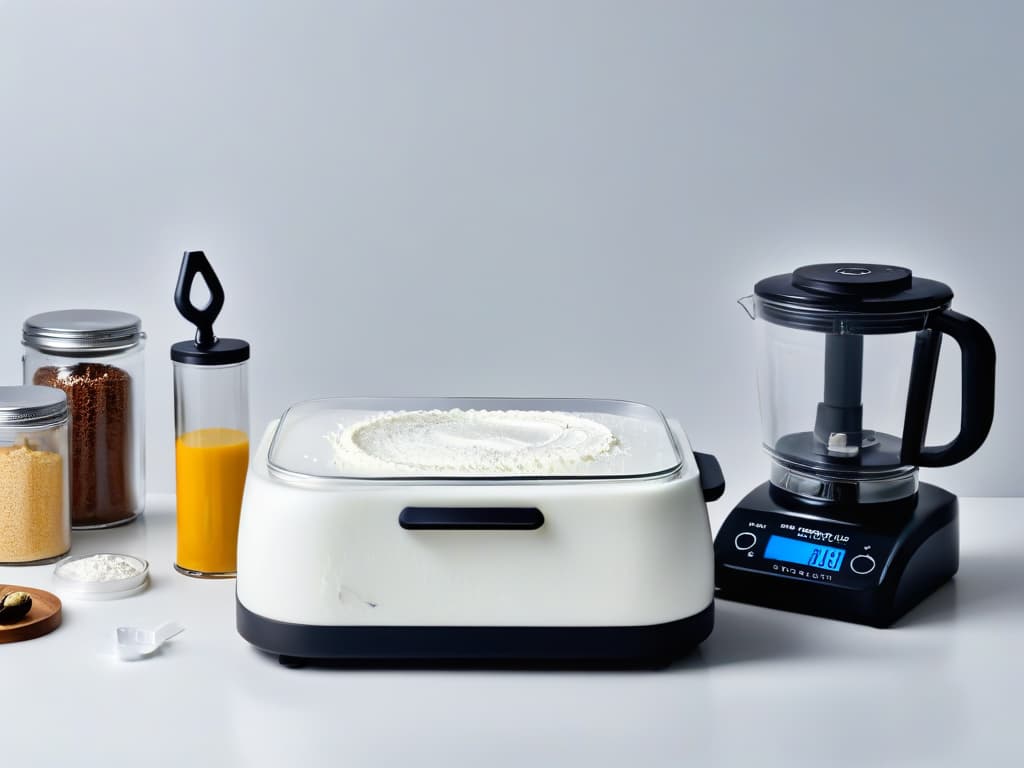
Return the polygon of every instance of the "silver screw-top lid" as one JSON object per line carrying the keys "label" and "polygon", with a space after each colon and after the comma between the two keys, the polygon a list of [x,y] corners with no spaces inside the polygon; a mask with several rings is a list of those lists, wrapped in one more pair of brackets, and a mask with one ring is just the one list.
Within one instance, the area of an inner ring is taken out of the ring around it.
{"label": "silver screw-top lid", "polygon": [[68,408],[66,395],[62,390],[44,386],[29,385],[25,386],[0,386],[0,426],[42,426],[59,423],[68,418]]}
{"label": "silver screw-top lid", "polygon": [[23,324],[23,344],[37,350],[59,354],[109,353],[128,349],[138,344],[143,337],[140,318],[135,315],[118,311],[83,309],[73,309],[41,313],[28,318]]}

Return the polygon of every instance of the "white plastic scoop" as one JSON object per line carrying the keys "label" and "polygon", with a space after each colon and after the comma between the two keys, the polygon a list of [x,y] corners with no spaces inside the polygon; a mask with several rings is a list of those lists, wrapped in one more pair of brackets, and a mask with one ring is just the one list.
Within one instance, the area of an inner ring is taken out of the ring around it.
{"label": "white plastic scoop", "polygon": [[138,660],[146,657],[157,651],[166,641],[182,632],[185,628],[176,622],[166,622],[153,630],[149,630],[136,627],[118,627],[116,631],[116,645],[119,658],[123,660]]}

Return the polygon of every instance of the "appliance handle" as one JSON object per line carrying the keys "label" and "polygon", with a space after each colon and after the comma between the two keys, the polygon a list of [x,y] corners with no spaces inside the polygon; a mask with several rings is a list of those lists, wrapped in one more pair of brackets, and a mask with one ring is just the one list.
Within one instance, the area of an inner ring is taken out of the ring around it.
{"label": "appliance handle", "polygon": [[[929,315],[928,328],[918,334],[914,355],[914,362],[909,391],[901,461],[925,467],[941,467],[955,464],[969,457],[982,445],[990,430],[994,413],[996,352],[992,339],[983,326],[973,319],[949,309]],[[940,446],[923,446],[926,431],[940,343],[942,334],[951,336],[961,349],[961,416],[960,431],[951,442]]]}
{"label": "appliance handle", "polygon": [[694,452],[695,459],[700,477],[701,487],[705,501],[710,502],[721,498],[725,490],[725,478],[719,463],[715,456],[706,453]]}
{"label": "appliance handle", "polygon": [[405,507],[399,515],[399,525],[405,530],[487,530],[491,531],[508,530],[528,531],[538,529],[544,524],[544,516],[538,508],[513,507]]}

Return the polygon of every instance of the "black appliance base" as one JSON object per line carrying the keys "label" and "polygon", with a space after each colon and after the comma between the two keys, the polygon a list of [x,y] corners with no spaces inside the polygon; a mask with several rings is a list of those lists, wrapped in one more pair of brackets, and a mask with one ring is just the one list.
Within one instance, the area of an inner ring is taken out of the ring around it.
{"label": "black appliance base", "polygon": [[955,496],[940,488],[921,482],[917,496],[901,507],[857,508],[789,506],[772,497],[767,482],[747,495],[726,519],[715,539],[715,567],[716,597],[879,627],[888,627],[954,576],[959,567],[958,504]]}
{"label": "black appliance base", "polygon": [[504,666],[562,668],[589,667],[663,667],[686,654],[710,634],[714,621],[713,602],[693,616],[662,624],[645,626],[557,627],[389,626],[327,626],[296,624],[269,619],[252,612],[236,599],[237,628],[241,636],[257,648],[280,657],[281,663],[289,667],[319,662],[337,666]]}

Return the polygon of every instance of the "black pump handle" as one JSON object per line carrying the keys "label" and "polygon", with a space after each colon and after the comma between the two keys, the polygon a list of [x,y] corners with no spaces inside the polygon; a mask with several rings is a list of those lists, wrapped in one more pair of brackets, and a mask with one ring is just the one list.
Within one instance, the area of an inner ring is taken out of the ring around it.
{"label": "black pump handle", "polygon": [[[934,334],[931,341],[922,341],[920,333],[915,356],[908,406],[908,424],[911,417],[910,409],[924,409],[923,418],[918,418],[916,428],[904,433],[903,461],[926,467],[939,467],[952,465],[969,457],[982,445],[990,430],[994,414],[996,351],[990,335],[977,321],[949,309],[930,315],[927,330],[921,334]],[[930,447],[922,445],[931,397],[931,383],[927,383],[926,392],[915,386],[914,377],[934,380],[939,344],[939,334],[947,334],[960,346],[962,363],[961,404],[961,421],[959,434],[946,445]],[[926,370],[917,371],[921,363]],[[921,400],[914,402],[917,397],[926,394]]]}
{"label": "black pump handle", "polygon": [[[213,346],[217,340],[213,330],[213,324],[223,307],[225,296],[222,285],[204,253],[200,251],[188,251],[184,253],[174,297],[175,304],[182,316],[195,325],[197,329],[195,339],[196,346],[200,349],[207,349]],[[200,308],[191,303],[190,293],[197,274],[202,276],[210,292],[210,301],[205,307]]]}

